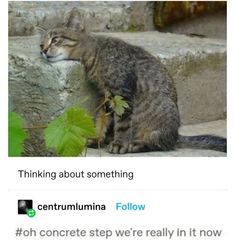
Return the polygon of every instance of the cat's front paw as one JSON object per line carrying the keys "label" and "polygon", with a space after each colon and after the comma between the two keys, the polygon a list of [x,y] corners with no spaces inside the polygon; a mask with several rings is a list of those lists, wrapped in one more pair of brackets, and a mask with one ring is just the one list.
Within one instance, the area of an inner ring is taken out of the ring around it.
{"label": "cat's front paw", "polygon": [[124,154],[128,152],[128,143],[123,143],[119,141],[114,141],[110,143],[108,147],[108,151],[109,153],[118,154]]}
{"label": "cat's front paw", "polygon": [[133,142],[129,143],[128,150],[129,153],[146,152],[151,150],[150,149],[148,145],[143,141],[132,141]]}

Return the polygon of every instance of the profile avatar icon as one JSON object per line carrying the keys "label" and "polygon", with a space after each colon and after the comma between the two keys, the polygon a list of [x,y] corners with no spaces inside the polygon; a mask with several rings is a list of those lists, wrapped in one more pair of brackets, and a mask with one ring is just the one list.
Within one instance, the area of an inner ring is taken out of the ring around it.
{"label": "profile avatar icon", "polygon": [[18,200],[18,214],[28,214],[28,210],[34,209],[33,208],[33,201],[31,200]]}

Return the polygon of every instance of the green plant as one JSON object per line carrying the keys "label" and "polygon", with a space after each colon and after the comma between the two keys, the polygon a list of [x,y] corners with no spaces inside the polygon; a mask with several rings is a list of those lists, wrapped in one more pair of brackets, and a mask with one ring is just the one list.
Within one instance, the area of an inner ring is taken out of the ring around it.
{"label": "green plant", "polygon": [[[67,110],[58,117],[51,122],[46,126],[44,125],[28,127],[23,127],[24,120],[15,112],[9,112],[9,156],[20,156],[24,150],[23,145],[24,140],[27,138],[27,134],[24,130],[33,129],[44,129],[44,136],[45,142],[47,149],[54,149],[59,156],[80,156],[86,151],[87,145],[87,140],[92,138],[96,138],[99,144],[99,133],[97,136],[95,126],[91,116],[87,114],[86,110],[77,106],[71,108]],[[123,100],[123,97],[117,95],[111,98],[106,99],[99,108],[100,108],[107,103],[109,103],[113,110],[117,115],[122,116],[125,111],[129,106],[127,102]],[[105,114],[110,116],[110,113]]]}
{"label": "green plant", "polygon": [[27,135],[23,128],[23,124],[24,122],[23,120],[17,113],[13,112],[9,112],[8,117],[8,152],[10,157],[16,157],[21,156],[22,152],[24,151],[23,144],[24,141],[27,137]]}
{"label": "green plant", "polygon": [[51,148],[55,149],[58,155],[63,156],[78,156],[82,154],[86,147],[88,137],[89,138],[96,138],[96,130],[93,122],[91,117],[87,114],[85,110],[80,108],[70,108],[60,116],[51,122],[45,130],[44,135],[47,148]]}
{"label": "green plant", "polygon": [[129,107],[128,103],[125,100],[124,101],[122,96],[117,95],[115,96],[110,101],[110,103],[113,110],[118,116],[122,116],[124,114],[125,110],[125,109]]}

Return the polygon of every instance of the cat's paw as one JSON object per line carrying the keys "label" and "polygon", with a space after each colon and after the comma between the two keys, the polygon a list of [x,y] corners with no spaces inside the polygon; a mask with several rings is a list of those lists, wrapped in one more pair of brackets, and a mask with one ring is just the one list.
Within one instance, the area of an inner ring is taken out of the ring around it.
{"label": "cat's paw", "polygon": [[118,154],[124,154],[128,152],[128,143],[123,143],[119,141],[114,141],[110,143],[108,147],[108,151],[109,153]]}
{"label": "cat's paw", "polygon": [[128,148],[128,152],[131,153],[145,152],[150,150],[148,146],[142,141],[133,141],[129,144]]}

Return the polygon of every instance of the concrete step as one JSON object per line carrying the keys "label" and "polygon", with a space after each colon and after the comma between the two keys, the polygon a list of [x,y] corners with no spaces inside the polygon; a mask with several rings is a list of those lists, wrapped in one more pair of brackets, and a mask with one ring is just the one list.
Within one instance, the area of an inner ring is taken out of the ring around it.
{"label": "concrete step", "polygon": [[216,13],[203,15],[196,18],[188,19],[185,21],[177,22],[171,25],[161,29],[162,32],[167,32],[181,34],[196,34],[211,38],[222,39],[226,39],[227,35],[227,21],[226,10],[222,10],[217,12]]}
{"label": "concrete step", "polygon": [[[195,149],[183,148],[178,148],[173,151],[165,152],[156,152],[134,153],[136,154],[130,153],[117,156],[119,157],[226,157],[226,153],[210,150]],[[219,120],[203,123],[191,125],[186,125],[182,126],[180,130],[180,134],[190,136],[190,135],[211,134],[226,137],[226,120]],[[88,148],[86,156],[91,157],[114,157],[118,155],[116,155],[108,153],[105,149],[97,150],[99,149],[92,149]]]}
{"label": "concrete step", "polygon": [[[150,1],[98,1],[19,1],[9,1],[9,36],[16,36],[33,35],[35,32],[35,25],[50,26],[54,23],[60,22],[66,20],[69,12],[73,7],[77,7],[84,16],[84,22],[87,30],[97,32],[137,31],[152,31],[156,29],[153,21],[156,2]],[[207,36],[205,37],[226,39],[226,10],[224,9],[215,13],[202,15],[189,19],[178,21],[159,30],[161,31],[182,34],[192,33]]]}
{"label": "concrete step", "polygon": [[20,2],[9,2],[9,36],[22,36],[35,34],[35,25],[41,25],[46,27],[56,23],[60,23],[66,20],[70,11],[73,7],[77,7],[84,16],[84,22],[86,30],[96,32],[125,31],[130,30],[134,31],[143,30],[154,30],[153,17],[153,3],[146,2],[114,1],[69,1],[31,1],[27,2],[19,1]]}
{"label": "concrete step", "polygon": [[[226,42],[222,40],[193,38],[182,35],[160,33],[156,31],[154,32],[124,33],[110,33],[106,35],[120,38],[132,44],[138,45],[144,48],[155,56],[159,56],[170,72],[175,82],[178,94],[178,102],[181,118],[183,124],[193,124],[226,118]],[[85,97],[90,96],[85,105],[90,110],[94,110],[96,105],[96,92],[85,83],[83,69],[79,62],[65,61],[54,63],[48,63],[40,56],[39,49],[39,36],[31,36],[27,37],[9,37],[9,107],[23,116],[29,125],[39,125],[46,124],[55,117],[59,115],[66,107],[77,104],[77,102]],[[40,139],[40,135],[37,135],[37,139]],[[38,149],[37,144],[34,148]]]}

